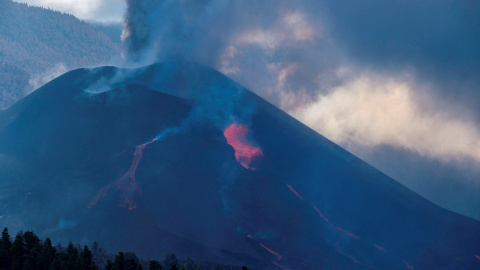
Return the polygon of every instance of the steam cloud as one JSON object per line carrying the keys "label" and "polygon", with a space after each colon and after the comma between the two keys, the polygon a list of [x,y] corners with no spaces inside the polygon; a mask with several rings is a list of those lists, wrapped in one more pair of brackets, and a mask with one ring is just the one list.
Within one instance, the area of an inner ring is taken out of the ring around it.
{"label": "steam cloud", "polygon": [[407,149],[425,156],[447,159],[470,158],[480,161],[480,131],[475,127],[475,123],[466,119],[460,119],[443,114],[439,111],[431,112],[422,109],[416,101],[415,92],[413,86],[407,82],[397,80],[393,78],[376,77],[375,75],[364,75],[332,90],[329,94],[319,95],[317,100],[304,107],[298,108],[294,115],[336,142],[343,144],[355,143],[370,146],[386,144]]}
{"label": "steam cloud", "polygon": [[29,88],[25,90],[27,95],[55,78],[68,71],[68,68],[62,63],[57,63],[54,67],[43,72],[38,74],[34,74],[30,76],[29,83]]}
{"label": "steam cloud", "polygon": [[[264,1],[260,2],[212,0],[198,1],[150,1],[128,0],[123,36],[124,44],[124,56],[128,62],[147,63],[157,61],[184,59],[209,65],[223,72],[340,144],[353,143],[371,146],[386,144],[407,149],[431,157],[441,159],[466,157],[480,160],[480,135],[474,122],[455,118],[444,108],[426,112],[417,100],[417,96],[430,96],[431,101],[437,97],[434,91],[426,90],[414,83],[418,80],[416,71],[399,68],[377,71],[373,70],[374,76],[366,77],[362,75],[373,69],[360,67],[346,52],[328,26],[332,20],[325,11],[326,7],[307,0],[301,1]],[[407,79],[401,74],[408,72],[415,79]]]}

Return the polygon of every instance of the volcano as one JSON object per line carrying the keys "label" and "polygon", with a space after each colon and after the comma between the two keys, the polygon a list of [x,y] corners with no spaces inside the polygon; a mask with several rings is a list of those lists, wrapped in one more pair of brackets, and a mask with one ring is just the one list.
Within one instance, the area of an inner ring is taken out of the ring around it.
{"label": "volcano", "polygon": [[60,76],[23,99],[0,115],[0,225],[15,230],[27,229],[61,242],[73,241],[87,244],[98,241],[109,250],[133,250],[141,257],[158,259],[173,251],[179,257],[235,265],[246,265],[255,269],[429,269],[480,269],[480,222],[438,207],[400,184],[215,70],[198,64],[183,62],[172,62],[131,69],[108,67],[75,70]]}

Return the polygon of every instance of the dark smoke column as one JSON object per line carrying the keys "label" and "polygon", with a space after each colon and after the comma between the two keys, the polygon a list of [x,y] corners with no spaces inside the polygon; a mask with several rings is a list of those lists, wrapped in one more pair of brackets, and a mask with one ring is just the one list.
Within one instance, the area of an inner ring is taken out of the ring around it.
{"label": "dark smoke column", "polygon": [[126,0],[127,8],[124,17],[124,28],[122,33],[123,47],[123,53],[125,60],[132,61],[139,61],[143,52],[152,42],[152,29],[154,21],[153,14],[162,1],[160,0]]}

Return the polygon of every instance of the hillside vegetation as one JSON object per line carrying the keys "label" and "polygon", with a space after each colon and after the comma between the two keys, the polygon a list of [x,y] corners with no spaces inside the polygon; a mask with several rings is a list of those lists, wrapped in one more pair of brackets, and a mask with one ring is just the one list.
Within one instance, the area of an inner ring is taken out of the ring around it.
{"label": "hillside vegetation", "polygon": [[70,69],[106,63],[119,52],[119,45],[111,40],[106,34],[99,29],[71,15],[43,8],[29,6],[25,4],[16,3],[9,0],[0,0],[0,110],[4,110],[21,98],[48,80]]}

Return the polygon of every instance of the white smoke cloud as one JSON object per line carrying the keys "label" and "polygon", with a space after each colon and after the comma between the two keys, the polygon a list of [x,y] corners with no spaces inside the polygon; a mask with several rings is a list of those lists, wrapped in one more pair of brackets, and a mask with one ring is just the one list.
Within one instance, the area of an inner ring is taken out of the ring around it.
{"label": "white smoke cloud", "polygon": [[236,45],[248,45],[253,44],[258,45],[264,48],[273,50],[281,45],[289,44],[293,44],[304,41],[312,41],[317,33],[314,29],[308,22],[304,14],[297,11],[293,12],[289,12],[282,17],[280,21],[268,29],[258,28],[248,30],[238,36],[234,42]]}
{"label": "white smoke cloud", "polygon": [[31,75],[29,81],[29,88],[25,90],[27,95],[50,81],[68,71],[68,68],[62,63],[57,63],[55,66],[41,73]]}
{"label": "white smoke cloud", "polygon": [[363,74],[333,89],[328,94],[320,94],[315,101],[305,106],[296,108],[291,113],[300,120],[337,143],[347,145],[352,143],[366,146],[389,145],[406,149],[417,152],[422,155],[443,160],[462,158],[470,158],[480,161],[480,133],[474,122],[454,117],[442,108],[438,108],[434,111],[423,110],[416,97],[415,84],[403,76],[391,77],[374,74]]}

